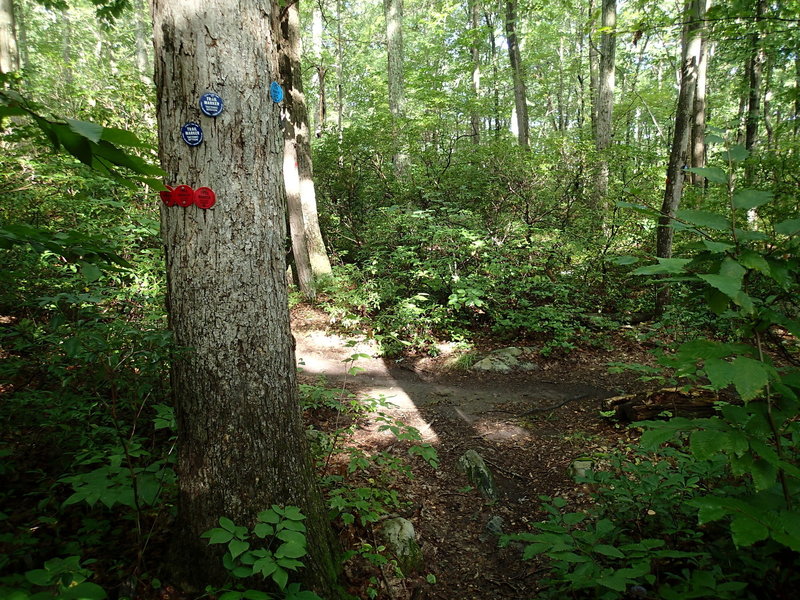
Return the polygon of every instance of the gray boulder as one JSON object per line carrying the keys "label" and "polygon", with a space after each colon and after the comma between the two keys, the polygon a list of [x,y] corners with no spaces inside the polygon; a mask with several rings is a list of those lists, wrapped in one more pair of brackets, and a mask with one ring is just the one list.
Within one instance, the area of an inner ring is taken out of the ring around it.
{"label": "gray boulder", "polygon": [[385,543],[388,549],[395,557],[399,567],[403,574],[407,575],[420,569],[423,564],[423,554],[417,541],[413,525],[409,520],[400,517],[396,517],[383,522],[379,530],[379,534]]}

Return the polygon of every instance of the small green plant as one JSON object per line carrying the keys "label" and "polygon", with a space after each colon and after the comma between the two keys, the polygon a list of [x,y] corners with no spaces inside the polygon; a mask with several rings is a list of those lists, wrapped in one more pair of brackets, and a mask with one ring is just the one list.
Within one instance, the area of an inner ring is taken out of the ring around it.
{"label": "small green plant", "polygon": [[38,592],[20,587],[6,587],[0,578],[0,597],[9,600],[102,600],[108,596],[102,587],[87,580],[93,574],[85,565],[92,564],[91,560],[84,561],[78,556],[70,556],[66,558],[53,558],[44,563],[43,568],[26,571],[24,578],[27,583],[37,587],[46,589]]}
{"label": "small green plant", "polygon": [[[305,518],[299,508],[293,506],[283,507],[274,504],[270,509],[260,512],[252,531],[246,527],[237,525],[225,516],[219,519],[220,527],[209,530],[202,535],[211,544],[224,544],[227,550],[223,556],[223,565],[234,578],[242,579],[258,576],[273,583],[281,593],[279,597],[295,600],[321,600],[314,592],[301,590],[298,583],[289,583],[290,574],[305,566],[300,559],[307,555],[306,527],[303,522]],[[277,597],[265,592],[249,590],[226,590],[218,600],[267,600]]]}

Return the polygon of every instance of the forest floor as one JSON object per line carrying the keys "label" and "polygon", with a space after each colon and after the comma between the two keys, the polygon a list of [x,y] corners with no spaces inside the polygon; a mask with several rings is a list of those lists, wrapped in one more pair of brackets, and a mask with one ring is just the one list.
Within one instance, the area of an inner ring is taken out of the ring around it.
{"label": "forest floor", "polygon": [[[541,563],[522,560],[519,547],[499,548],[496,526],[500,522],[504,533],[529,531],[529,524],[543,517],[539,496],[564,497],[574,509],[591,501],[587,490],[573,480],[569,469],[576,459],[603,457],[611,448],[628,446],[639,434],[600,416],[601,400],[618,394],[640,391],[642,385],[633,373],[608,374],[607,362],[650,362],[646,347],[623,334],[607,349],[576,350],[565,356],[537,360],[535,370],[505,374],[453,369],[454,356],[446,345],[439,356],[397,360],[380,358],[376,345],[362,336],[354,338],[332,328],[324,312],[303,306],[293,309],[293,330],[302,383],[327,382],[361,398],[385,396],[393,405],[380,411],[418,429],[426,442],[437,448],[440,464],[436,470],[416,459],[413,480],[403,479],[394,484],[401,498],[409,503],[395,514],[411,520],[424,555],[423,568],[399,581],[385,569],[379,579],[383,597],[399,600],[415,599],[460,600],[529,599],[535,597],[543,571]],[[457,468],[458,459],[470,448],[478,452],[488,465],[499,489],[499,499],[491,502],[480,495]],[[388,432],[379,431],[380,421],[372,416],[361,422],[348,443],[370,454],[384,449],[399,455],[406,451]],[[364,599],[368,574],[351,565],[345,566],[351,592]],[[375,545],[374,532],[362,530],[348,534]],[[311,420],[324,427],[327,419],[311,414]],[[347,372],[353,364],[363,370],[354,376]],[[347,360],[355,353],[362,355],[353,363]],[[494,350],[490,343],[479,351]]]}

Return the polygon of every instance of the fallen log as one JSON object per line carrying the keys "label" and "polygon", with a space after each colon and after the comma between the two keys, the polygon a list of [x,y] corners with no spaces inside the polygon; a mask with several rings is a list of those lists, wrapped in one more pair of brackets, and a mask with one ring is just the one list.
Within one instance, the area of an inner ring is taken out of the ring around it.
{"label": "fallen log", "polygon": [[615,418],[627,422],[664,418],[676,416],[689,417],[707,417],[714,414],[714,403],[720,399],[718,394],[708,390],[698,389],[692,389],[686,390],[679,387],[665,388],[655,391],[624,395],[608,398],[603,402],[607,411],[613,410]]}

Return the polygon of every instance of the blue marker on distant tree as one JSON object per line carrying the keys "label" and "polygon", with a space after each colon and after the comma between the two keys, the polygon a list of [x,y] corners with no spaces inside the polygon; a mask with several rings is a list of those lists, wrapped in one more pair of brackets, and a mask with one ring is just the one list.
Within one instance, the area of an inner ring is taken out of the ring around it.
{"label": "blue marker on distant tree", "polygon": [[197,146],[201,144],[203,140],[203,131],[199,124],[195,122],[186,122],[181,129],[181,137],[186,144],[190,146]]}
{"label": "blue marker on distant tree", "polygon": [[211,117],[215,117],[223,112],[224,104],[223,99],[218,94],[209,92],[204,94],[200,97],[199,104],[202,112],[206,115]]}
{"label": "blue marker on distant tree", "polygon": [[274,103],[279,103],[282,101],[284,96],[284,92],[281,86],[276,82],[272,82],[270,88],[270,96]]}

